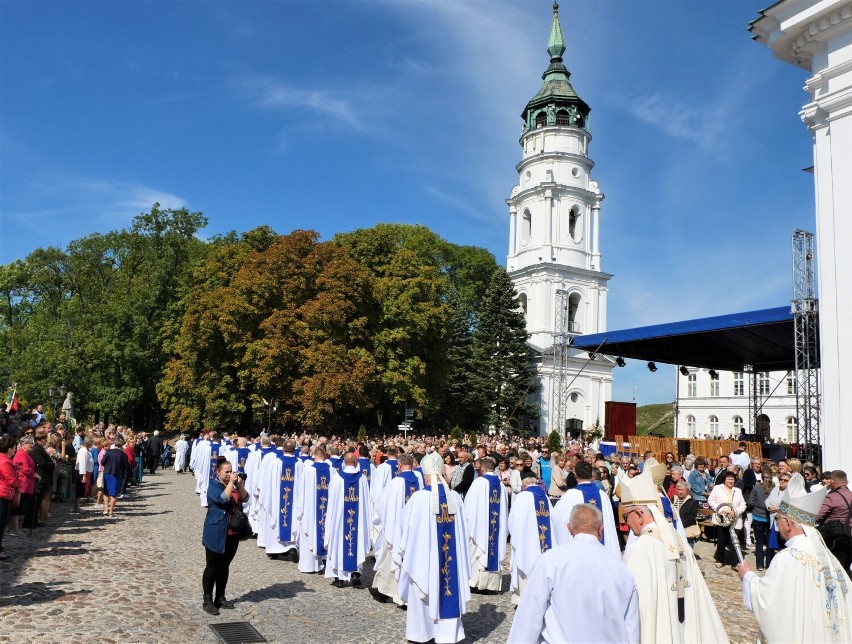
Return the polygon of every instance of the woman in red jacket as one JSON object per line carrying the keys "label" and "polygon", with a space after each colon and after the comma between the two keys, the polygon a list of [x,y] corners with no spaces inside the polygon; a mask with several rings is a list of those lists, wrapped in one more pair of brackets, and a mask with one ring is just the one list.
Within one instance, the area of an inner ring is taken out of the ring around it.
{"label": "woman in red jacket", "polygon": [[129,469],[125,474],[121,488],[121,494],[122,496],[127,493],[127,485],[131,482],[131,478],[137,467],[137,462],[135,456],[134,441],[131,435],[127,440],[126,444],[123,450],[127,457],[129,465]]}
{"label": "woman in red jacket", "polygon": [[2,540],[6,527],[9,522],[12,503],[19,489],[18,475],[12,460],[16,449],[16,440],[10,436],[4,434],[0,439],[0,560],[6,560],[6,556],[2,546]]}
{"label": "woman in red jacket", "polygon": [[34,517],[34,508],[33,503],[36,481],[39,476],[36,472],[35,463],[30,453],[34,448],[34,441],[32,436],[25,436],[20,441],[18,449],[13,458],[13,463],[17,469],[20,493],[20,503],[18,507],[13,507],[11,511],[11,518],[9,528],[9,535],[19,536],[21,517],[24,517],[24,526],[28,528]]}

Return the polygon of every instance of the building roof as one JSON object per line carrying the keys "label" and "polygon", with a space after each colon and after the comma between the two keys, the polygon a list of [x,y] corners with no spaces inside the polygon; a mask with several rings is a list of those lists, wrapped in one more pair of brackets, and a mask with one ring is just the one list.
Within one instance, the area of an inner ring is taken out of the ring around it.
{"label": "building roof", "polygon": [[594,334],[575,337],[572,344],[575,348],[619,357],[721,370],[742,371],[745,365],[752,365],[755,371],[795,370],[795,336],[794,319],[790,307],[782,307]]}

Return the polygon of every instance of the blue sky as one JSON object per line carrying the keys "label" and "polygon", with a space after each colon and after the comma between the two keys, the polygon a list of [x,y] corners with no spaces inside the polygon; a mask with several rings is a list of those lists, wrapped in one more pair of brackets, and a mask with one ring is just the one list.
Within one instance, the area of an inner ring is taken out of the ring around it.
{"label": "blue sky", "polygon": [[[153,203],[202,211],[210,220],[206,235],[270,225],[281,234],[297,228],[316,228],[326,240],[338,232],[385,222],[423,223],[454,243],[485,246],[504,264],[508,240],[507,196],[516,181],[522,108],[540,87],[551,20],[550,1],[456,1],[59,2],[3,0],[0,4],[0,262],[6,263],[48,244],[62,246],[84,234],[123,227]],[[813,180],[801,169],[812,165],[810,135],[798,118],[806,72],[773,59],[767,48],[752,42],[746,26],[770,0],[574,1],[561,4],[560,14],[567,45],[565,57],[575,89],[591,107],[593,176],[606,194],[601,223],[602,268],[615,276],[610,283],[608,327],[614,329],[787,304],[791,296],[790,237],[796,227],[814,230]],[[635,363],[616,372],[615,398],[641,403],[674,399],[674,368],[662,368],[654,375]]]}

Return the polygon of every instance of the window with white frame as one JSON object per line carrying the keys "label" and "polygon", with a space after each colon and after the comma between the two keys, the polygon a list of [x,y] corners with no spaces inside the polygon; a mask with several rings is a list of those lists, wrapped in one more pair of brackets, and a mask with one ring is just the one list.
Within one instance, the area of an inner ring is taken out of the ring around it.
{"label": "window with white frame", "polygon": [[787,442],[789,443],[793,443],[797,442],[797,421],[795,417],[788,417],[785,423]]}
{"label": "window with white frame", "polygon": [[741,416],[737,415],[732,418],[732,432],[735,436],[739,436],[743,431],[744,424]]}
{"label": "window with white frame", "polygon": [[710,415],[708,419],[708,428],[710,436],[717,437],[719,434],[719,424],[718,417],[714,415]]}
{"label": "window with white frame", "polygon": [[686,417],[686,421],[688,434],[691,437],[696,437],[696,421],[694,416],[690,415]]}
{"label": "window with white frame", "polygon": [[759,372],[757,375],[757,384],[758,394],[761,396],[768,396],[770,393],[770,380],[768,372]]}
{"label": "window with white frame", "polygon": [[697,374],[693,373],[689,373],[688,379],[687,396],[689,397],[697,397]]}
{"label": "window with white frame", "polygon": [[733,396],[741,396],[745,395],[744,382],[744,372],[733,372],[734,380],[734,387]]}
{"label": "window with white frame", "polygon": [[718,397],[720,389],[719,380],[718,378],[711,378],[710,383],[710,397]]}
{"label": "window with white frame", "polygon": [[796,380],[794,371],[788,371],[786,379],[787,391],[787,395],[795,395],[796,389]]}

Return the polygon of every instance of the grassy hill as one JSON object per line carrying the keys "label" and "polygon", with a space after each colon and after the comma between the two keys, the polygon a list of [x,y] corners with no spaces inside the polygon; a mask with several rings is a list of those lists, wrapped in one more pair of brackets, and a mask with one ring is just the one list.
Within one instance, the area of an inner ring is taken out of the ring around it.
{"label": "grassy hill", "polygon": [[674,436],[674,423],[673,406],[670,402],[660,404],[650,404],[637,407],[637,418],[636,422],[638,435],[647,435],[651,432],[669,437]]}

